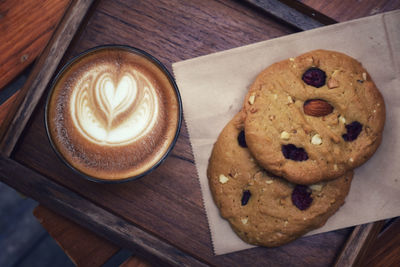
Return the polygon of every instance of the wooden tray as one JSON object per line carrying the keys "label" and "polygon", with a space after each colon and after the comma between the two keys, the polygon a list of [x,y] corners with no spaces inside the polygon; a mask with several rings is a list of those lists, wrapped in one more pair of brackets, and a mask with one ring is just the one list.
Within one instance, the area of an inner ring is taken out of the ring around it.
{"label": "wooden tray", "polygon": [[[208,226],[187,129],[184,124],[177,143],[169,157],[157,170],[140,180],[121,184],[109,185],[94,183],[81,178],[63,164],[54,153],[46,136],[44,125],[44,105],[49,82],[63,63],[83,50],[102,44],[124,44],[140,48],[154,55],[172,71],[171,63],[288,34],[303,28],[300,24],[274,19],[249,3],[233,1],[188,1],[184,3],[177,1],[102,1],[92,4],[93,0],[78,0],[72,2],[49,44],[41,55],[20,95],[20,101],[0,132],[0,180],[51,209],[90,229],[120,246],[131,250],[152,262],[160,262],[175,265],[215,265],[222,266],[245,265],[294,265],[323,266],[335,264],[342,266],[355,263],[364,249],[378,232],[383,223],[365,225],[307,237],[278,248],[256,248],[220,256],[214,256]],[[257,5],[259,1],[249,1]],[[279,12],[272,15],[279,16]]]}

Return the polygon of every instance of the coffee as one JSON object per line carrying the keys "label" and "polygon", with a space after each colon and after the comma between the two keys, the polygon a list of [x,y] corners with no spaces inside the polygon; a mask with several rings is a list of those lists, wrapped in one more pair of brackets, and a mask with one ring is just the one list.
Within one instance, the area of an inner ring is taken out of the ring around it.
{"label": "coffee", "polygon": [[64,68],[56,79],[48,99],[46,113],[46,122],[48,134],[53,147],[68,165],[88,177],[103,180],[117,181],[135,177],[140,177],[159,164],[166,156],[174,144],[180,127],[181,117],[181,104],[178,90],[173,80],[161,63],[142,51],[124,46],[106,46],[93,49],[79,56]]}

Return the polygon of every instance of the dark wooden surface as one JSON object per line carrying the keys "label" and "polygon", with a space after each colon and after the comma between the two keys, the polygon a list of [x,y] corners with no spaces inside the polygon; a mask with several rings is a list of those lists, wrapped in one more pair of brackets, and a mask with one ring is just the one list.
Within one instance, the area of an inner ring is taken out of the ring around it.
{"label": "dark wooden surface", "polygon": [[[43,126],[43,108],[44,102],[42,98],[17,146],[12,158],[42,175],[37,177],[41,181],[53,181],[51,189],[62,187],[66,188],[66,192],[74,192],[77,198],[85,200],[96,210],[103,209],[126,223],[140,229],[204,262],[220,265],[248,264],[283,265],[303,265],[320,266],[332,264],[343,246],[352,229],[347,229],[301,239],[281,248],[273,249],[257,248],[223,256],[213,256],[206,218],[202,204],[200,188],[198,183],[186,127],[184,126],[178,142],[171,155],[163,165],[153,173],[141,180],[118,185],[101,185],[83,180],[65,167],[55,156],[48,143]],[[85,49],[99,44],[112,43],[127,44],[141,48],[155,55],[171,70],[171,63],[177,61],[288,34],[294,31],[262,12],[240,2],[232,1],[201,1],[182,4],[177,1],[159,1],[155,4],[151,1],[100,1],[84,28],[74,40],[63,61]],[[49,189],[43,184],[24,188],[37,198],[42,198],[41,189]],[[92,229],[114,240],[116,235],[96,225]],[[79,223],[89,226],[94,217],[82,218],[71,212]],[[49,206],[64,214],[69,214],[65,206],[50,202]],[[18,166],[13,174],[16,179],[22,181],[22,176],[27,174],[23,168]],[[5,164],[10,163],[4,157],[2,168],[8,168]],[[125,236],[121,245],[129,246]],[[106,226],[104,222],[98,222],[102,226]],[[16,181],[7,180],[10,184]],[[14,187],[22,187],[19,183]]]}

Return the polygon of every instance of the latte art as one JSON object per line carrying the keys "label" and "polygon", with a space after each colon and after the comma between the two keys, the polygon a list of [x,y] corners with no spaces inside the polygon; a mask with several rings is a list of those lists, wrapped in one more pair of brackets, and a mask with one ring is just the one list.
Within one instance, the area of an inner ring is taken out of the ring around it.
{"label": "latte art", "polygon": [[135,70],[127,71],[119,75],[115,75],[107,69],[110,67],[106,65],[85,73],[77,83],[71,96],[71,104],[70,108],[71,116],[76,127],[87,139],[94,143],[110,145],[123,145],[134,141],[151,131],[155,123],[159,109],[156,90],[149,80],[141,73]]}
{"label": "latte art", "polygon": [[179,132],[182,113],[179,93],[173,79],[163,66],[156,60],[141,50],[120,46],[106,46],[93,49],[79,56],[68,64],[57,77],[50,92],[46,108],[46,129],[54,149],[67,165],[89,179],[108,181],[122,181],[143,176],[163,162],[175,143]]}

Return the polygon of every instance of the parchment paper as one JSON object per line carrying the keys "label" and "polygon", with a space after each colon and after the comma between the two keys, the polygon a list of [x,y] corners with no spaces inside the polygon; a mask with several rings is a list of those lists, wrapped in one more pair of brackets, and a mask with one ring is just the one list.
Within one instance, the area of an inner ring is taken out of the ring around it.
{"label": "parchment paper", "polygon": [[336,214],[328,220],[325,226],[309,234],[324,232],[393,217],[400,216],[400,132],[400,10],[382,14],[290,35],[172,64],[173,69],[183,100],[184,113],[192,145],[215,253],[219,255],[252,247],[241,241],[231,229],[228,223],[220,216],[211,196],[206,175],[207,164],[213,145],[222,129],[241,107],[247,90],[257,74],[272,63],[315,49],[328,49],[343,52],[359,60],[368,71],[384,96],[387,112],[383,141],[379,149],[369,161],[355,171],[355,176],[346,202]]}

